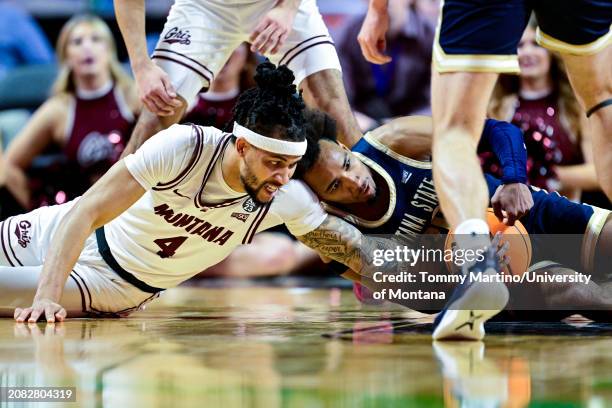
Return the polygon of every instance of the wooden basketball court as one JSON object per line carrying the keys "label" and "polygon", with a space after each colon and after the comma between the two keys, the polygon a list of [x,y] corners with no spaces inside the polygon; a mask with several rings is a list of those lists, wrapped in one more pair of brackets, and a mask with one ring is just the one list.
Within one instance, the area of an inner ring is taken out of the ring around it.
{"label": "wooden basketball court", "polygon": [[0,402],[0,406],[137,407],[448,407],[612,407],[612,328],[604,325],[582,325],[522,323],[494,323],[484,342],[448,342],[432,344],[429,327],[430,319],[411,315],[400,307],[368,307],[358,304],[350,290],[267,287],[215,288],[181,287],[168,291],[144,311],[123,319],[73,319],[59,325],[17,325],[10,319],[0,319],[0,387],[75,386],[77,401],[72,403],[37,403],[23,404]]}

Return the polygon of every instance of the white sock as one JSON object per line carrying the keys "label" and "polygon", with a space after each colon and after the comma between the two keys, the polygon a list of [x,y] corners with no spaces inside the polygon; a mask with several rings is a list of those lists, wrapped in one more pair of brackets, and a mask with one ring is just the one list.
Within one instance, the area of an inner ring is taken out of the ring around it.
{"label": "white sock", "polygon": [[475,218],[473,219],[469,219],[464,221],[459,224],[454,233],[456,242],[459,248],[464,249],[472,249],[474,250],[486,247],[491,243],[490,236],[490,230],[488,225],[484,220]]}

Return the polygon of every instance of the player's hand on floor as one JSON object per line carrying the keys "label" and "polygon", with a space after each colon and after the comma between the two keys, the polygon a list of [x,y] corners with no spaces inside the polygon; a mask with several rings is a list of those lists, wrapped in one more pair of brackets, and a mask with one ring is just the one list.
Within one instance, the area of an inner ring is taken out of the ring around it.
{"label": "player's hand on floor", "polygon": [[30,323],[36,323],[40,317],[44,318],[49,323],[61,322],[65,320],[67,313],[65,309],[60,305],[48,299],[42,299],[34,301],[31,307],[25,308],[16,308],[14,314],[14,319],[19,323],[27,322]]}
{"label": "player's hand on floor", "polygon": [[286,1],[285,3],[273,8],[264,16],[251,33],[249,39],[252,52],[258,52],[262,55],[268,54],[275,54],[285,42],[289,35],[292,29],[295,16],[298,8],[288,5]]}
{"label": "player's hand on floor", "polygon": [[377,11],[370,8],[365,18],[357,38],[363,55],[366,60],[372,63],[379,64],[384,64],[390,62],[391,58],[384,54],[386,47],[386,35],[389,25],[389,17],[387,11]]}
{"label": "player's hand on floor", "polygon": [[169,116],[173,114],[177,108],[181,106],[181,102],[176,93],[172,85],[168,74],[150,60],[145,66],[134,72],[138,87],[139,98],[149,111],[159,116]]}
{"label": "player's hand on floor", "polygon": [[531,192],[527,185],[520,183],[512,183],[499,186],[491,199],[491,203],[495,214],[500,221],[507,219],[505,223],[510,226],[514,225],[515,221],[527,214],[534,204]]}

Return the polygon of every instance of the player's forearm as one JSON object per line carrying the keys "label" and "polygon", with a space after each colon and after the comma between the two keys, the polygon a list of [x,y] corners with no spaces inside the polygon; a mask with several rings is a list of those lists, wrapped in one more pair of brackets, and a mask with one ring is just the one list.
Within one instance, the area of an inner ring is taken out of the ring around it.
{"label": "player's forearm", "polygon": [[563,188],[577,188],[588,191],[595,191],[601,188],[598,182],[594,165],[591,163],[585,163],[585,164],[566,166],[559,166],[555,168],[555,170]]}
{"label": "player's forearm", "polygon": [[320,254],[341,263],[361,275],[371,278],[375,271],[395,267],[391,264],[377,267],[373,262],[375,251],[381,249],[393,249],[396,245],[392,240],[370,236],[364,236],[357,228],[335,216],[328,215],[325,221],[316,230],[296,238]]}
{"label": "player's forearm", "polygon": [[77,204],[66,215],[55,233],[47,253],[39,281],[38,288],[34,300],[48,299],[55,302],[59,302],[67,279],[73,268],[83,248],[85,240],[93,231],[94,221],[91,213]]}
{"label": "player's forearm", "polygon": [[370,0],[368,9],[369,8],[368,12],[371,10],[378,12],[387,12],[388,4],[388,0]]}
{"label": "player's forearm", "polygon": [[301,0],[279,0],[276,5],[277,7],[281,7],[297,11],[301,2]]}
{"label": "player's forearm", "polygon": [[146,42],[145,19],[145,0],[114,0],[114,7],[117,21],[128,52],[132,69],[136,75],[142,66],[150,62],[147,50]]}

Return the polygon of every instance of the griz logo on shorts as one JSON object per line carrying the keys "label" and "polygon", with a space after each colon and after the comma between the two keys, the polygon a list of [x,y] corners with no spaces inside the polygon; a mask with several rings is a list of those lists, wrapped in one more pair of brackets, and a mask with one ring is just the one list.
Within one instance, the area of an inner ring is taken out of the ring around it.
{"label": "griz logo on shorts", "polygon": [[189,30],[182,31],[178,27],[174,27],[165,34],[163,42],[171,44],[178,43],[185,45],[191,44],[191,39],[190,41],[191,35]]}
{"label": "griz logo on shorts", "polygon": [[248,198],[243,204],[242,206],[244,210],[250,213],[254,212],[258,209],[259,205],[251,198]]}
{"label": "griz logo on shorts", "polygon": [[14,233],[16,235],[18,243],[22,248],[26,248],[31,241],[31,237],[29,233],[29,230],[31,226],[30,222],[25,220],[21,220],[16,227]]}

